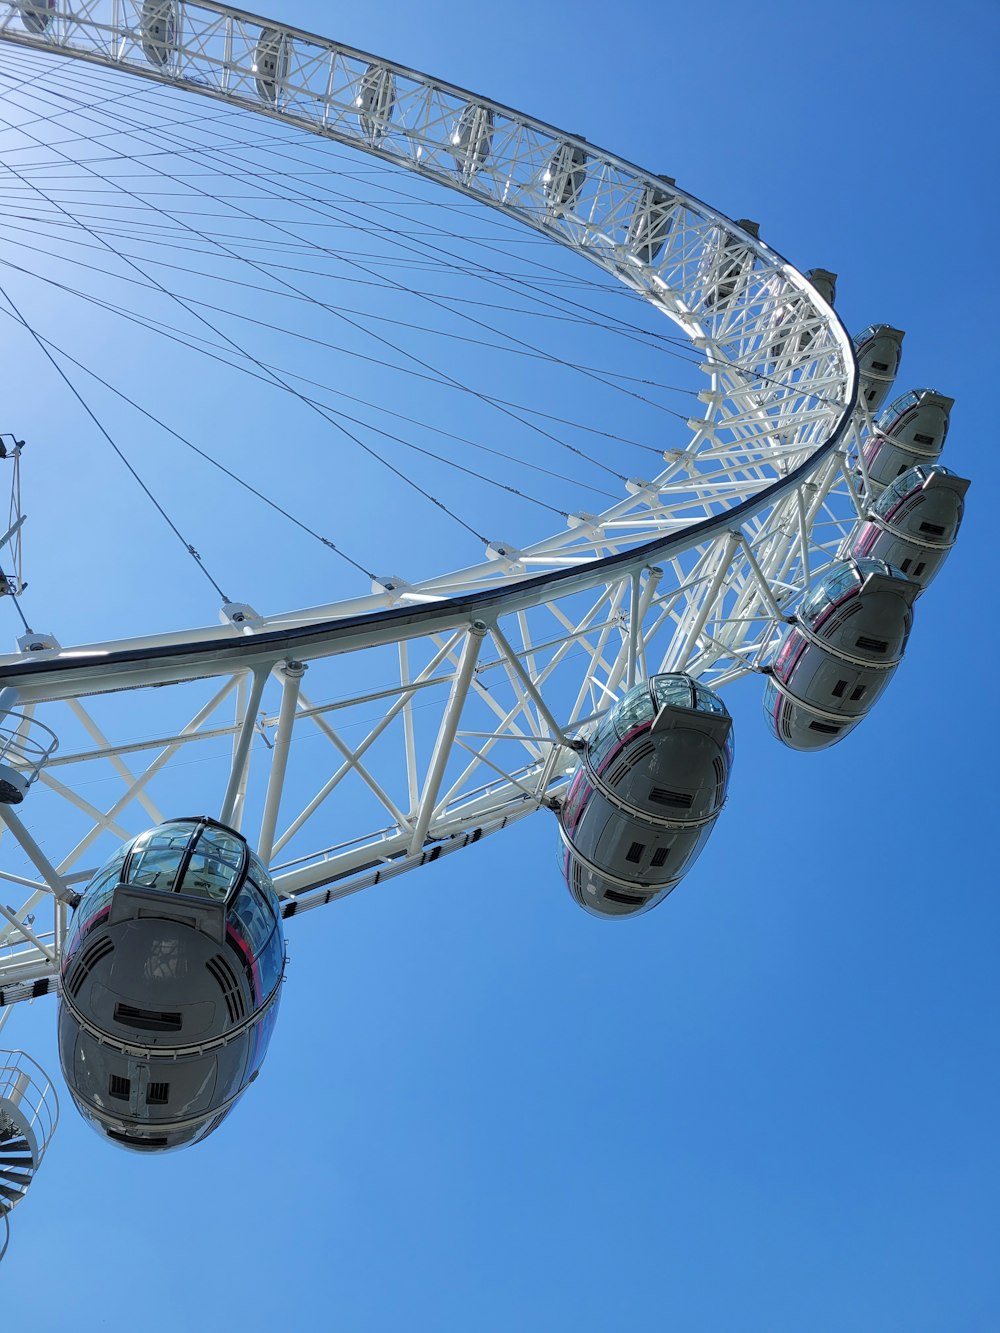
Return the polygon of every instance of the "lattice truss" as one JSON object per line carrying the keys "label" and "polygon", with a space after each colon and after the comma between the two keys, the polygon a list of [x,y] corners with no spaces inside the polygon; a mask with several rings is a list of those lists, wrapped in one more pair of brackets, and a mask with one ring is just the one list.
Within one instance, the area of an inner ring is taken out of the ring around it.
{"label": "lattice truss", "polygon": [[[575,514],[563,531],[518,551],[496,542],[479,565],[416,584],[385,578],[351,601],[263,618],[249,608],[224,608],[221,627],[69,649],[28,636],[19,655],[0,660],[8,756],[33,782],[20,816],[5,806],[7,864],[0,879],[0,1002],[43,992],[57,974],[67,913],[78,888],[116,843],[161,818],[204,811],[243,829],[272,865],[289,915],[400,873],[558,800],[582,736],[628,684],[653,671],[686,669],[720,686],[765,664],[802,590],[834,559],[861,513],[854,476],[859,435],[871,426],[856,401],[856,367],[850,342],[836,317],[806,280],[755,235],[653,174],[529,117],[389,62],[210,3],[173,5],[164,0],[90,0],[73,8],[47,2],[17,6],[0,23],[2,39],[124,70],[256,111],[378,156],[492,206],[589,259],[640,294],[684,332],[703,359],[702,411],[653,477],[631,479],[621,500],[599,515]],[[39,723],[59,736],[59,751],[34,764],[17,760]],[[148,690],[163,725],[150,737]],[[59,839],[34,837],[33,828],[60,829]]]}

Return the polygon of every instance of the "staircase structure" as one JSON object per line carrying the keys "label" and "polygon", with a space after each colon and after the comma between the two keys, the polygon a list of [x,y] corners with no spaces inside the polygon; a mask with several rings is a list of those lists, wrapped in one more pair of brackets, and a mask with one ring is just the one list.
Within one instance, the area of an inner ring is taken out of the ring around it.
{"label": "staircase structure", "polygon": [[0,1260],[5,1253],[9,1237],[9,1214],[23,1199],[40,1165],[58,1123],[58,1103],[52,1083],[36,1063],[23,1053],[0,1050]]}

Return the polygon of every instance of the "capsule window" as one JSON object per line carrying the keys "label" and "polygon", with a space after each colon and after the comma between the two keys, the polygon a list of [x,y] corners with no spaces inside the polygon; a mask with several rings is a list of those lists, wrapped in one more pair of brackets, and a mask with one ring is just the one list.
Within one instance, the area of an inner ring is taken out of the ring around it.
{"label": "capsule window", "polygon": [[613,889],[609,888],[605,890],[604,896],[606,900],[624,905],[633,906],[643,906],[647,900],[641,896],[626,893]]}
{"label": "capsule window", "polygon": [[172,1011],[167,1012],[142,1009],[121,1002],[115,1005],[114,1022],[142,1030],[166,1032],[180,1031],[183,1025],[183,1017],[180,1012]]}
{"label": "capsule window", "polygon": [[846,689],[848,682],[845,680],[838,680],[833,688],[832,693],[833,696],[838,698],[842,697]]}
{"label": "capsule window", "polygon": [[169,1143],[168,1135],[154,1136],[131,1134],[108,1128],[106,1132],[108,1137],[118,1142],[123,1143],[140,1150],[154,1150],[167,1147]]}
{"label": "capsule window", "polygon": [[631,863],[640,863],[646,845],[633,841],[626,855],[626,860]]}
{"label": "capsule window", "polygon": [[127,1101],[130,1099],[131,1086],[131,1079],[112,1074],[109,1080],[109,1096],[118,1100]]}
{"label": "capsule window", "polygon": [[682,809],[690,809],[693,803],[693,798],[691,794],[653,787],[650,792],[650,800],[656,803],[671,807]]}
{"label": "capsule window", "polygon": [[169,1083],[165,1082],[149,1082],[147,1089],[146,1102],[150,1105],[167,1105],[169,1097]]}

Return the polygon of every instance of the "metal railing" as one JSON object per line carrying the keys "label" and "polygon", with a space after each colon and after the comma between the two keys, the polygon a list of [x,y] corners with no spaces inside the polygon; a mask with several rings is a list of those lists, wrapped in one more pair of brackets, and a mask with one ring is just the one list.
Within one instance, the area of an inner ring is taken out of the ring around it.
{"label": "metal railing", "polygon": [[30,787],[47,761],[58,747],[58,738],[53,730],[24,712],[6,711],[0,714],[0,767],[7,766],[15,769],[24,782],[26,787]]}
{"label": "metal railing", "polygon": [[9,1114],[17,1128],[28,1131],[27,1137],[34,1140],[34,1168],[38,1168],[58,1123],[59,1111],[58,1100],[54,1085],[38,1064],[23,1052],[0,1050],[0,1113]]}

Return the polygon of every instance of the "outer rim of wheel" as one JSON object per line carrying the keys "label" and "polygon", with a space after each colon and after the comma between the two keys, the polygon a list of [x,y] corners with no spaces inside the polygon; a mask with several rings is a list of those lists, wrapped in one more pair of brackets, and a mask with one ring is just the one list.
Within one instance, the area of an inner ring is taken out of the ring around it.
{"label": "outer rim of wheel", "polygon": [[[417,610],[407,606],[387,606],[351,615],[351,600],[344,601],[344,614],[333,613],[290,628],[259,629],[249,638],[225,633],[208,638],[194,630],[162,636],[160,645],[132,639],[119,640],[120,647],[102,653],[101,669],[125,667],[138,661],[165,665],[189,657],[196,661],[211,653],[245,662],[257,651],[272,657],[276,648],[302,649],[320,638],[340,646],[366,631],[370,640],[420,633],[423,626],[464,622],[474,614],[500,615],[537,604],[550,595],[585,590],[717,537],[791,493],[835,451],[851,422],[858,395],[858,371],[851,341],[839,320],[798,271],[770,247],[697,198],[674,186],[670,192],[709,222],[722,226],[766,264],[778,266],[789,294],[805,300],[831,334],[843,356],[848,393],[832,430],[801,464],[720,515],[616,553],[467,594],[444,595]],[[512,122],[584,149],[590,158],[614,164],[648,189],[663,188],[663,180],[608,151],[487,98],[390,61],[255,14],[204,0],[177,12],[204,11],[228,23],[245,24],[323,49],[331,56],[364,62],[509,118]],[[398,166],[416,168],[381,143],[364,142],[364,136],[316,128],[272,102],[215,90],[167,69],[119,55],[113,60],[103,53],[17,29],[17,8],[0,25],[0,38],[37,51],[122,70],[148,80],[218,100],[338,141]],[[475,174],[427,172],[420,173],[517,219],[607,269],[583,244],[574,244],[566,235],[471,187]],[[38,661],[9,656],[4,663],[4,679],[27,686],[40,676],[85,671],[79,659],[45,652]],[[103,6],[114,16],[120,11],[107,0],[90,0],[71,16],[54,11],[54,22],[75,33],[94,25]],[[278,621],[310,616],[308,610],[279,613],[265,620]],[[142,6],[135,0],[131,8],[140,15]]]}

